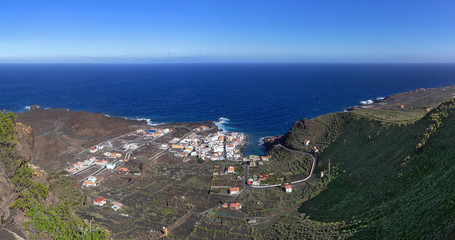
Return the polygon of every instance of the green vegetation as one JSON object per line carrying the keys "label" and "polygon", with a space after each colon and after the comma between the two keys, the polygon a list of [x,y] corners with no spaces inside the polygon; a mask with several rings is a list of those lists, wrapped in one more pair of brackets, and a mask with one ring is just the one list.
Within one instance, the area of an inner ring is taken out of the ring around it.
{"label": "green vegetation", "polygon": [[[325,177],[310,181],[304,188],[299,210],[305,217],[296,218],[291,212],[270,227],[254,229],[253,236],[258,239],[346,239],[447,239],[455,236],[455,192],[452,185],[455,179],[455,100],[451,99],[417,120],[413,114],[401,114],[402,110],[393,111],[359,110],[351,112],[324,115],[310,120],[305,119],[296,123],[288,134],[283,137],[281,142],[291,148],[309,151],[303,144],[303,140],[309,139],[322,150],[318,156],[318,164],[315,172],[324,171]],[[277,199],[270,190],[265,198],[256,193],[253,198],[258,204],[246,207],[246,211],[253,215],[262,215],[269,210],[280,206],[280,202],[262,202],[263,199]],[[280,157],[283,162],[292,163],[296,159],[291,155],[285,156],[278,147],[274,146],[270,152]]]}
{"label": "green vegetation", "polygon": [[303,120],[297,122],[292,126],[291,130],[282,137],[281,142],[283,144],[290,148],[298,150],[311,150],[307,147],[305,147],[303,141],[307,139],[311,141],[309,147],[316,146],[320,149],[323,149],[336,139],[343,129],[342,128],[346,115],[345,113],[330,113],[332,114],[323,115],[316,118],[310,120],[306,119],[301,119]]}
{"label": "green vegetation", "polygon": [[263,165],[258,167],[261,173],[266,173],[264,174],[276,172],[277,173],[282,172],[286,172],[290,171],[293,175],[300,174],[308,174],[311,168],[312,164],[312,159],[304,154],[296,151],[290,151],[278,145],[279,146],[274,146],[272,153],[272,160]]}
{"label": "green vegetation", "polygon": [[51,177],[51,191],[62,201],[67,203],[74,209],[81,207],[84,197],[80,190],[76,187],[77,183],[75,179],[63,176],[56,174],[57,176],[54,175],[54,178]]}
{"label": "green vegetation", "polygon": [[358,114],[378,120],[382,122],[393,123],[401,122],[403,123],[407,123],[415,121],[423,117],[426,113],[425,111],[421,109],[415,110],[400,110],[380,109],[364,109],[356,112]]}
{"label": "green vegetation", "polygon": [[350,226],[344,222],[339,222],[329,223],[314,221],[306,217],[301,217],[297,219],[292,219],[286,218],[280,219],[279,223],[275,224],[260,231],[255,231],[253,234],[253,239],[315,239],[344,239],[349,237],[353,235],[353,231],[349,229]]}
{"label": "green vegetation", "polygon": [[425,238],[438,239],[447,238],[455,233],[454,224],[455,203],[453,201],[455,194],[451,185],[455,180],[455,144],[455,100],[452,99],[435,109],[418,121],[410,121],[405,124],[388,124],[354,113],[347,113],[342,132],[335,141],[320,154],[318,169],[328,171],[328,162],[332,166],[330,179],[325,190],[301,206],[300,211],[310,215],[313,220],[322,222],[357,221],[353,227],[357,232],[352,238],[364,239],[369,238],[417,239]]}
{"label": "green vegetation", "polygon": [[210,187],[210,183],[201,178],[197,176],[191,176],[186,180],[184,184],[189,187],[192,187],[196,189],[203,190],[208,190]]}
{"label": "green vegetation", "polygon": [[20,197],[10,206],[13,208],[17,208],[25,212],[25,216],[30,219],[25,224],[25,228],[29,230],[32,238],[36,238],[40,237],[56,239],[106,239],[107,235],[105,231],[96,227],[90,229],[88,223],[75,215],[67,203],[61,203],[56,206],[47,206],[44,201],[48,196],[49,190],[44,184],[33,181],[33,169],[25,162],[21,161],[15,150],[15,114],[8,112],[0,112],[0,140],[1,164],[7,174],[8,180],[14,184],[16,192],[20,193]]}

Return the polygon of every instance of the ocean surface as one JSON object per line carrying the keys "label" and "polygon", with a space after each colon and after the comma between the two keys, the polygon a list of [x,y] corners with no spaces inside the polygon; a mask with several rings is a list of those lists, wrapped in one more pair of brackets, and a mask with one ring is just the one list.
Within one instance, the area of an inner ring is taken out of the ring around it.
{"label": "ocean surface", "polygon": [[249,135],[249,144],[245,150],[247,154],[261,154],[265,150],[258,144],[261,137],[280,135],[288,131],[294,122],[304,118],[310,118],[330,112],[343,111],[350,106],[357,105],[361,102],[409,90],[455,85],[455,64],[0,64],[0,108],[16,112],[26,111],[28,106],[36,104],[43,108],[65,108],[77,111],[101,112],[111,116],[119,116],[135,119],[149,119],[152,124],[176,122],[190,122],[223,119],[223,124],[219,126],[229,131],[241,131]]}

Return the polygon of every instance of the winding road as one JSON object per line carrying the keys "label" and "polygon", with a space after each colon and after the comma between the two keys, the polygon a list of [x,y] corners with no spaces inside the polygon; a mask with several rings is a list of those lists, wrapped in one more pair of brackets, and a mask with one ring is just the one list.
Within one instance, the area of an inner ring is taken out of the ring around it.
{"label": "winding road", "polygon": [[[311,178],[315,168],[316,164],[316,156],[313,154],[306,152],[296,150],[288,148],[281,144],[281,142],[280,141],[277,145],[288,150],[288,151],[295,152],[303,154],[312,158],[312,166],[309,175],[305,178],[300,180],[294,181],[288,184],[295,184],[307,181],[308,180]],[[283,185],[281,184],[272,185],[264,186],[251,186],[247,184],[248,169],[248,165],[246,165],[245,174],[245,189],[250,188],[254,188],[258,189],[267,188],[280,187]]]}

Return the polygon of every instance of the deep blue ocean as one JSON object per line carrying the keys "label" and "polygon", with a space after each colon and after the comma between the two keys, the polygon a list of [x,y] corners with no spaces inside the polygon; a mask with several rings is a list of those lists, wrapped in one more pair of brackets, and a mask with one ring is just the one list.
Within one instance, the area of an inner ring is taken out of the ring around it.
{"label": "deep blue ocean", "polygon": [[246,132],[250,138],[246,153],[262,153],[263,149],[258,144],[260,137],[284,134],[298,120],[336,111],[344,111],[346,107],[357,105],[363,100],[372,99],[419,88],[428,88],[455,85],[455,64],[0,64],[0,108],[16,112],[26,111],[26,107],[35,104],[43,108],[66,108],[77,111],[101,112],[111,116],[119,116],[136,119],[147,118],[153,123],[187,122],[213,120],[217,120],[222,117],[228,119],[224,125],[225,129]]}

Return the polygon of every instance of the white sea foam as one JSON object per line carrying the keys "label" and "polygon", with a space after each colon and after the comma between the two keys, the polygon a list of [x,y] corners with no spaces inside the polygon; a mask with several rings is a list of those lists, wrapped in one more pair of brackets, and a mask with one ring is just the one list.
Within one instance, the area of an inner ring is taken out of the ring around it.
{"label": "white sea foam", "polygon": [[[26,111],[30,110],[32,106],[31,105],[29,106],[25,106],[23,109]],[[37,105],[36,104],[36,108],[41,108],[41,106]],[[45,107],[44,109],[46,109]]]}
{"label": "white sea foam", "polygon": [[[26,106],[24,107],[20,110],[17,112],[26,112],[30,110],[32,106],[31,104],[30,106]],[[42,108],[42,107],[38,105],[36,105],[36,108]],[[43,108],[44,109],[49,109],[47,108]]]}
{"label": "white sea foam", "polygon": [[222,130],[226,132],[228,132],[228,130],[233,129],[226,126],[229,123],[230,119],[225,117],[220,117],[215,123],[216,126],[221,130]]}
{"label": "white sea foam", "polygon": [[158,125],[167,124],[164,122],[159,123],[155,122],[152,122],[151,119],[147,118],[138,118],[134,120],[142,121],[146,121],[147,123],[147,125],[155,126]]}
{"label": "white sea foam", "polygon": [[147,123],[147,125],[154,126],[166,124],[166,122],[152,122],[151,119],[147,118],[138,118],[140,117],[132,118],[124,117],[125,119],[130,120],[142,121],[146,121]]}
{"label": "white sea foam", "polygon": [[[370,99],[365,101],[360,101],[361,105],[369,104],[373,104],[374,102],[375,101]],[[374,100],[381,100],[385,99],[385,97],[378,97]]]}
{"label": "white sea foam", "polygon": [[373,102],[374,101],[370,99],[365,101],[361,101],[359,102],[363,105],[368,104],[372,104]]}

